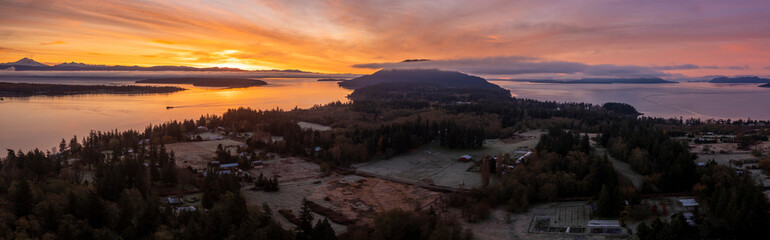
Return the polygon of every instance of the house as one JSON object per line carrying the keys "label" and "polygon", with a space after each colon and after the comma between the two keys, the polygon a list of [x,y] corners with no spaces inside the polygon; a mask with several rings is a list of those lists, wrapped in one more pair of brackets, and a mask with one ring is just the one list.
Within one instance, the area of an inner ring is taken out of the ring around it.
{"label": "house", "polygon": [[181,205],[183,203],[181,198],[173,197],[167,197],[167,200],[170,205]]}
{"label": "house", "polygon": [[460,157],[459,157],[458,161],[463,162],[468,162],[472,160],[472,156],[468,155],[464,155]]}

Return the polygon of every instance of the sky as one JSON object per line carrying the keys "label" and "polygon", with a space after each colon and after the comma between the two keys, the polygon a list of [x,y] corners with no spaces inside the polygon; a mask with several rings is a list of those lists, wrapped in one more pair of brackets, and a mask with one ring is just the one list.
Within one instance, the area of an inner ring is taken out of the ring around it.
{"label": "sky", "polygon": [[[762,0],[618,0],[466,1],[462,0],[408,1],[391,0],[245,1],[189,0],[185,1],[41,0],[26,1],[0,0],[0,63],[27,57],[49,64],[74,61],[92,64],[119,65],[180,65],[200,67],[235,67],[247,69],[296,69],[315,72],[368,74],[383,68],[433,68],[455,70],[496,78],[660,77],[673,79],[720,75],[770,75],[770,1]],[[428,59],[432,61],[400,62],[406,59]]]}

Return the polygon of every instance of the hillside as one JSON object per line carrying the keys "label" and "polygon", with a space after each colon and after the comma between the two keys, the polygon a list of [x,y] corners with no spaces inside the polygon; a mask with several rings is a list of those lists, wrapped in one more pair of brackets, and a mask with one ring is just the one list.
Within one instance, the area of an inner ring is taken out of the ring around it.
{"label": "hillside", "polygon": [[470,88],[497,89],[500,87],[491,83],[480,77],[472,76],[458,72],[436,70],[416,69],[409,69],[407,70],[381,70],[370,75],[363,76],[339,83],[339,86],[351,89],[357,89],[378,84],[399,83],[414,83],[427,84],[438,87],[463,87]]}
{"label": "hillside", "polygon": [[711,80],[710,83],[770,83],[770,79],[755,77],[757,76],[744,76],[742,77],[732,77],[734,78],[726,77],[718,77]]}

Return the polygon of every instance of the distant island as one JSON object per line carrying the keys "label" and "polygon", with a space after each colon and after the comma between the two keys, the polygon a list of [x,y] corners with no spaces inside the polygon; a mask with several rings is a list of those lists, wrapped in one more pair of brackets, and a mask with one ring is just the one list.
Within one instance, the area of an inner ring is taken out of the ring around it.
{"label": "distant island", "polygon": [[157,84],[190,84],[194,86],[203,87],[216,87],[239,88],[268,85],[267,83],[261,80],[257,80],[248,78],[158,78],[156,79],[148,79],[136,81],[136,83]]}
{"label": "distant island", "polygon": [[324,79],[319,79],[316,81],[323,82],[337,82],[348,81],[345,79],[329,78],[322,78]]}
{"label": "distant island", "polygon": [[407,99],[412,100],[423,100],[433,102],[469,102],[486,100],[490,101],[505,100],[511,100],[510,91],[489,82],[482,78],[461,73],[448,71],[412,69],[413,70],[382,70],[375,73],[339,83],[341,87],[356,89],[347,97],[352,100],[392,100],[399,101]]}
{"label": "distant island", "polygon": [[740,77],[718,77],[711,80],[710,83],[770,83],[770,79],[755,77],[757,76],[744,76]]}
{"label": "distant island", "polygon": [[53,96],[67,95],[88,94],[138,94],[161,93],[169,93],[186,90],[183,88],[168,86],[136,86],[132,85],[122,86],[94,85],[77,85],[55,84],[10,83],[8,82],[0,82],[0,96],[13,97],[19,97],[40,95]]}
{"label": "distant island", "polygon": [[272,73],[286,74],[287,73],[311,73],[298,70],[289,69],[281,70],[245,70],[237,68],[217,67],[212,67],[202,68],[186,66],[130,66],[116,65],[112,66],[106,65],[99,65],[71,62],[67,62],[54,65],[49,65],[41,63],[29,58],[24,58],[14,62],[0,63],[0,71],[179,71],[202,72],[249,72]]}
{"label": "distant island", "polygon": [[661,78],[582,78],[584,79],[564,80],[553,80],[531,79],[517,79],[505,80],[508,81],[524,82],[539,83],[545,83],[568,84],[655,84],[674,83],[678,82],[665,80]]}
{"label": "distant island", "polygon": [[761,85],[758,87],[770,88],[770,83],[762,85]]}

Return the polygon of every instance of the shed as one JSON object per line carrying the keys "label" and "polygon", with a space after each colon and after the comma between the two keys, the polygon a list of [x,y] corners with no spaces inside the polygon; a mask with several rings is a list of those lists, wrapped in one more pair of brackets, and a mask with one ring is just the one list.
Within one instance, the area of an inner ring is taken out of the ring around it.
{"label": "shed", "polygon": [[679,199],[679,202],[685,207],[695,207],[699,206],[699,203],[694,199]]}
{"label": "shed", "polygon": [[464,156],[459,157],[458,161],[464,162],[468,162],[472,160],[472,156],[468,155],[464,155]]}
{"label": "shed", "polygon": [[169,204],[173,205],[177,205],[182,204],[182,200],[181,198],[173,197],[168,197],[167,200]]}
{"label": "shed", "polygon": [[238,167],[238,163],[229,163],[227,164],[222,164],[221,163],[220,168],[227,168]]}
{"label": "shed", "polygon": [[620,222],[617,220],[590,220],[588,223],[588,227],[620,227]]}

